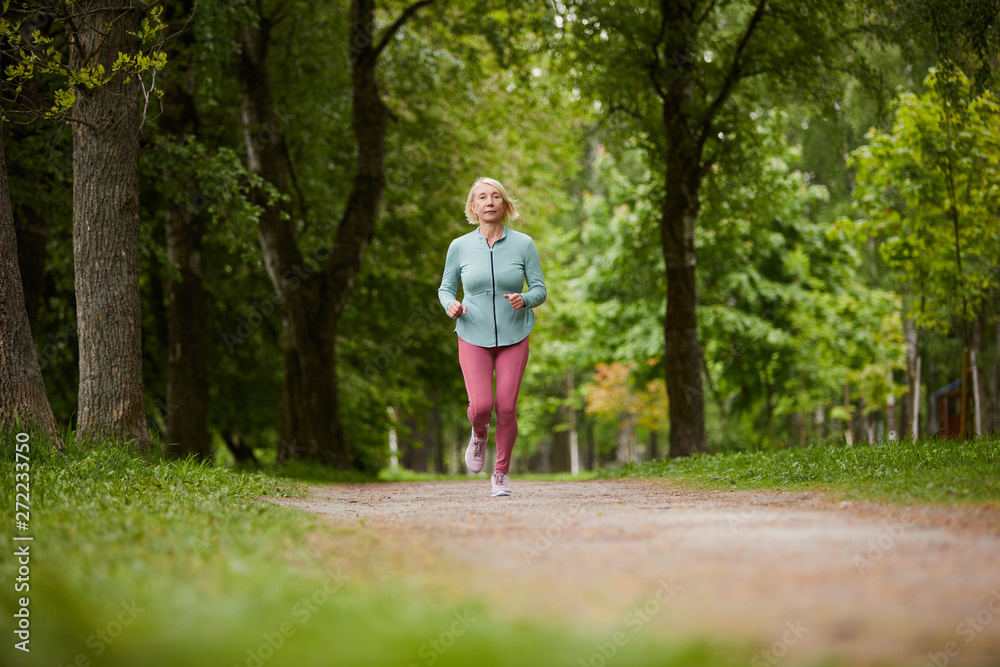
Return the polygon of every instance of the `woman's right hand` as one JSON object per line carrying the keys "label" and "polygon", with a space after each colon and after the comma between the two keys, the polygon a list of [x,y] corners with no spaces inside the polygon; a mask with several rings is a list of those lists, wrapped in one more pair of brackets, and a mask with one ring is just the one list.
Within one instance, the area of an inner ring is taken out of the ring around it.
{"label": "woman's right hand", "polygon": [[459,301],[455,300],[448,306],[447,313],[453,320],[460,316],[466,313],[468,309],[463,305]]}

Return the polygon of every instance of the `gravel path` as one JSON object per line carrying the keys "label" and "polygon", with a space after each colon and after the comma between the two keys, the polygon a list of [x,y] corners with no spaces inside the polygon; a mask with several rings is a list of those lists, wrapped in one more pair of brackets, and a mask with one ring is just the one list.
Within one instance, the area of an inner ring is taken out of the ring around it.
{"label": "gravel path", "polygon": [[852,665],[1000,665],[1000,506],[906,507],[827,501],[822,493],[726,492],[687,490],[663,480],[615,480],[576,482],[535,482],[514,480],[512,498],[490,498],[488,480],[323,486],[309,488],[309,497],[273,501],[321,514],[345,530],[315,537],[313,547],[334,558],[350,577],[376,579],[389,567],[418,587],[431,587],[437,595],[480,596],[503,602],[495,605],[497,616],[564,621],[604,639],[620,628],[682,638],[707,637],[760,648],[753,665],[813,663],[818,658],[835,656]]}

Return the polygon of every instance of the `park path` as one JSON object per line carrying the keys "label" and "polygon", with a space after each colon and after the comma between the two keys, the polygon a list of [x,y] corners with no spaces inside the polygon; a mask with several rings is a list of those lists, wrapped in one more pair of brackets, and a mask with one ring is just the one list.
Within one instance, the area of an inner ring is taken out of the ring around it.
{"label": "park path", "polygon": [[1000,506],[906,507],[829,500],[820,492],[738,492],[689,490],[665,480],[600,480],[580,482],[533,482],[514,479],[512,498],[491,498],[486,480],[310,486],[308,497],[273,500],[323,515],[327,522],[348,529],[314,536],[313,548],[333,558],[350,578],[378,580],[388,568],[434,594],[484,597],[497,616],[568,623],[602,641],[618,630],[650,632],[682,639],[707,637],[759,648],[754,665],[812,664],[822,657],[838,657],[851,665],[1000,665]]}

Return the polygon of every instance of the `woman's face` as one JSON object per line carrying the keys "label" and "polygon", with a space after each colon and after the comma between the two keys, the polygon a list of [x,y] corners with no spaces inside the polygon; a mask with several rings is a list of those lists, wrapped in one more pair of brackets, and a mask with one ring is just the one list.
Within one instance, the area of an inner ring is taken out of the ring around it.
{"label": "woman's face", "polygon": [[505,205],[499,189],[492,185],[485,183],[478,186],[474,191],[473,198],[473,210],[481,221],[489,223],[498,222],[501,220],[504,212]]}

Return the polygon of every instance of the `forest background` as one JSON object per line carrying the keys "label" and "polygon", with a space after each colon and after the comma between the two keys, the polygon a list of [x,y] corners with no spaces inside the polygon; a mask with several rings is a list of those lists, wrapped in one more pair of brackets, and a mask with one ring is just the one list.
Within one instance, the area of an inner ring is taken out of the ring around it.
{"label": "forest background", "polygon": [[[18,363],[4,361],[4,422],[31,417],[49,429],[73,427],[81,437],[102,434],[219,461],[309,461],[371,471],[389,465],[389,439],[398,442],[400,465],[417,471],[458,472],[469,429],[452,324],[435,299],[448,242],[469,229],[462,214],[466,192],[479,175],[499,178],[518,201],[523,217],[512,226],[536,239],[546,276],[549,300],[537,310],[527,377],[522,385],[514,471],[558,472],[709,451],[774,448],[958,433],[964,397],[966,436],[1000,429],[1000,111],[995,94],[1000,23],[996,1],[646,2],[305,2],[301,1],[3,3],[3,143],[9,202],[0,196],[5,234],[14,225],[19,286],[5,261],[3,286],[21,290],[36,361],[12,342],[21,328],[8,290],[0,329]],[[45,381],[42,395],[24,388],[34,373]]]}

